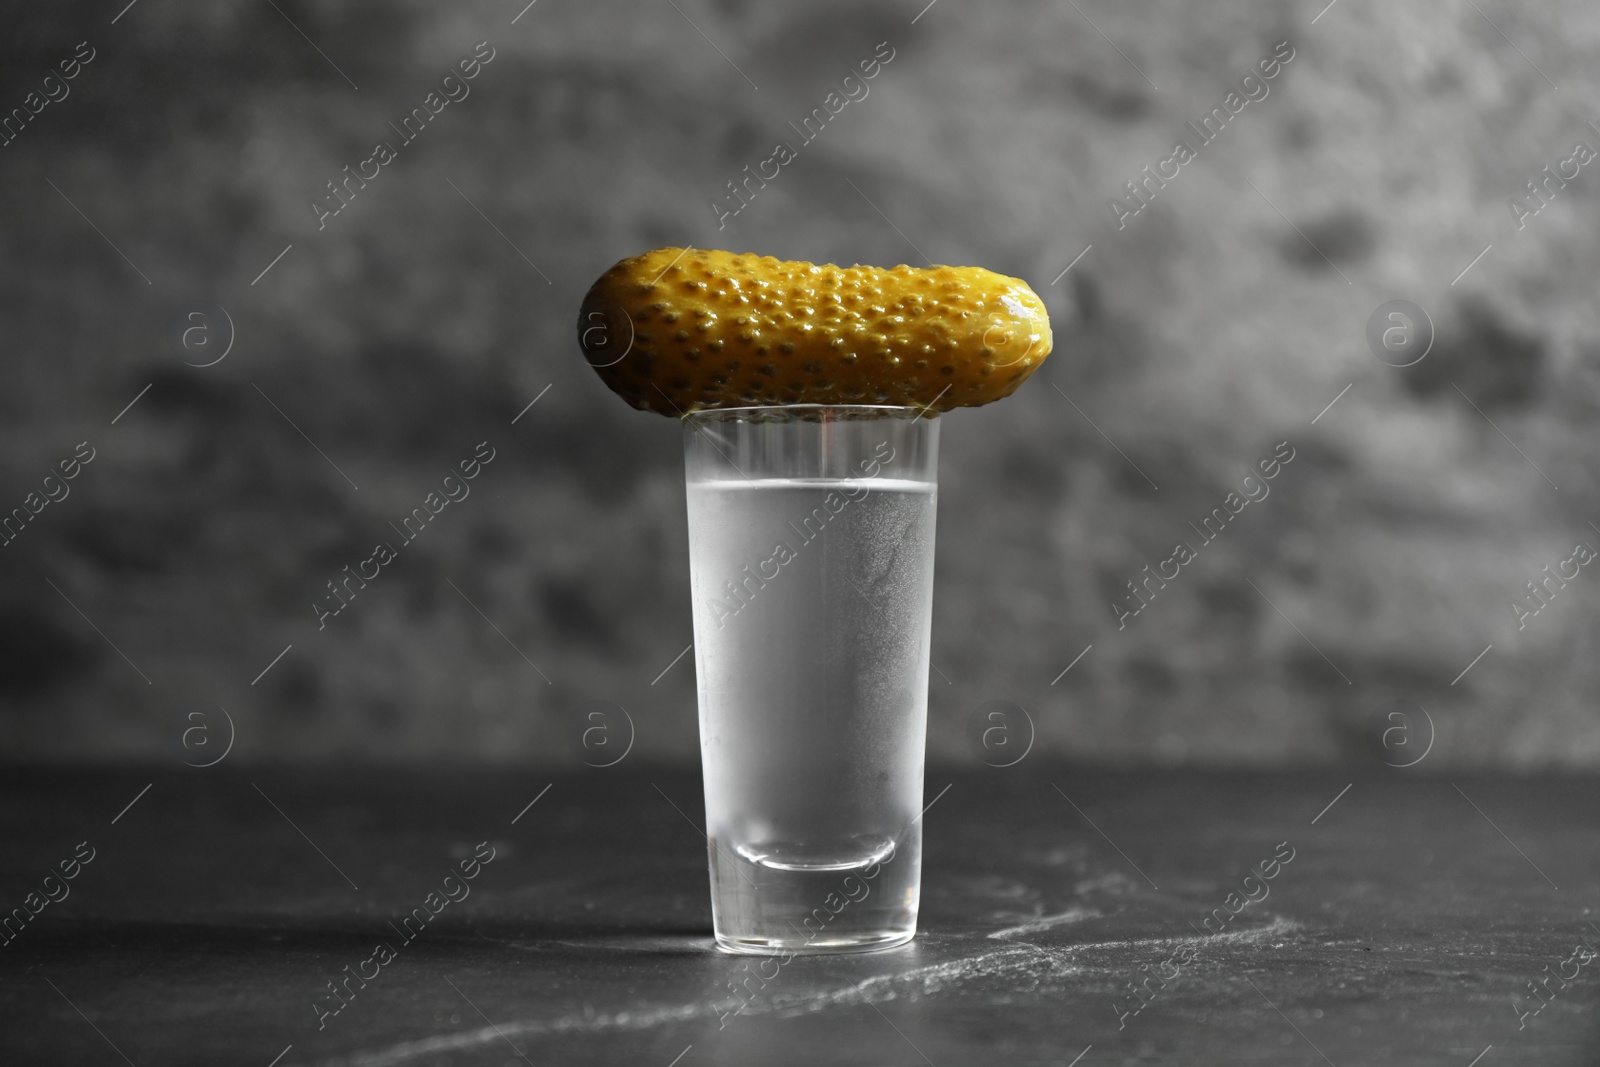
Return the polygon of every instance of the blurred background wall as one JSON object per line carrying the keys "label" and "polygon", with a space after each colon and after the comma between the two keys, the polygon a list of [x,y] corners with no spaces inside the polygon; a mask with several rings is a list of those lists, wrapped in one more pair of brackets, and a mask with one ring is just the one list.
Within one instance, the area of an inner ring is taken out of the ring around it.
{"label": "blurred background wall", "polygon": [[[467,3],[116,1],[7,7],[0,39],[0,107],[23,109],[0,149],[0,509],[57,494],[0,549],[0,756],[7,760],[203,760],[234,736],[233,761],[603,761],[580,741],[598,708],[634,760],[696,760],[692,640],[678,426],[610,395],[576,351],[574,311],[590,280],[616,259],[658,245],[697,245],[832,262],[979,264],[1027,279],[1051,308],[1057,352],[1011,400],[944,417],[930,740],[935,760],[997,762],[977,739],[995,707],[1042,752],[1091,761],[1215,765],[1430,760],[1429,766],[1600,766],[1600,573],[1585,565],[1534,616],[1526,584],[1600,539],[1597,165],[1570,164],[1577,142],[1600,147],[1600,11],[1591,4],[1304,2],[739,4],[731,1]],[[354,567],[482,441],[495,455],[470,489],[319,630],[328,583]],[[1126,582],[1163,560],[1282,441],[1295,458],[1134,617]],[[1403,369],[1376,359],[1368,319],[1394,299],[1423,309],[1427,356]],[[893,56],[809,143],[794,130],[863,59]],[[798,157],[734,216],[711,206],[782,140]],[[408,144],[400,123],[473,56],[488,57]],[[395,155],[342,203],[328,189],[383,142]],[[1134,200],[1125,184],[1161,167],[1184,137],[1196,156]],[[1240,85],[1283,41],[1292,55],[1270,80]],[[93,457],[70,482],[43,482],[85,442]],[[1208,144],[1189,129],[1216,107],[1230,120]]]}

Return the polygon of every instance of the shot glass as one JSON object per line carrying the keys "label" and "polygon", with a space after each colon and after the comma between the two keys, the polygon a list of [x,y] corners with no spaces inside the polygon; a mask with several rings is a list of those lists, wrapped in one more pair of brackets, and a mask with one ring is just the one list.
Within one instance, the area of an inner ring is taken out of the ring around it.
{"label": "shot glass", "polygon": [[934,553],[938,423],[919,407],[791,405],[699,411],[683,417],[699,716],[715,937],[724,951],[747,954],[842,952],[902,945],[915,934],[920,888],[921,824]]}

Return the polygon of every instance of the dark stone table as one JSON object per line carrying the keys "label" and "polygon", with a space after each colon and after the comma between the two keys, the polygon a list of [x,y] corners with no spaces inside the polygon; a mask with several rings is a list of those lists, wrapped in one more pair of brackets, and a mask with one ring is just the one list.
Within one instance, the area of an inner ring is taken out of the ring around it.
{"label": "dark stone table", "polygon": [[[760,962],[712,952],[698,776],[626,765],[577,775],[498,771],[119,771],[9,769],[0,774],[0,907],[24,909],[0,951],[0,1063],[182,1065],[678,1064],[1248,1064],[1575,1065],[1600,1063],[1600,964],[1582,944],[1600,945],[1600,787],[1594,779],[1432,778],[1409,772],[1260,774],[1087,770],[1028,763],[1006,770],[929,774],[921,932],[911,945],[883,953],[770,962],[742,1012],[729,984]],[[430,922],[401,937],[400,919],[444,891]],[[353,972],[340,1011],[326,984]],[[464,860],[475,879],[448,879]]]}

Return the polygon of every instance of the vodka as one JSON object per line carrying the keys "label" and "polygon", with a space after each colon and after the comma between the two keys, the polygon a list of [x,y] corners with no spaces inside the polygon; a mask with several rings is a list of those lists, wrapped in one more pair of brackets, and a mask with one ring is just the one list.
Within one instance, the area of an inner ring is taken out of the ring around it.
{"label": "vodka", "polygon": [[[901,944],[914,934],[920,881],[920,840],[936,502],[935,482],[887,476],[846,478],[743,477],[726,469],[701,479],[691,469],[687,492],[701,736],[715,924],[721,946],[732,951],[821,951]],[[872,468],[889,472],[893,459]]]}

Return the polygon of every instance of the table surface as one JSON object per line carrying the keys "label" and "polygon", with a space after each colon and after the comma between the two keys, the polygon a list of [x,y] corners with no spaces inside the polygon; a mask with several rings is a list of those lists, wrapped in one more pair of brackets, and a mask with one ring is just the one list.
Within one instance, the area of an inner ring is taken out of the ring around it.
{"label": "table surface", "polygon": [[[0,908],[55,895],[0,951],[0,1064],[484,1065],[669,1064],[1280,1064],[1551,1065],[1600,1063],[1600,964],[1573,952],[1583,940],[1600,946],[1600,781],[1576,778],[1430,778],[1407,771],[1262,774],[1094,770],[1026,764],[979,773],[929,773],[920,933],[908,947],[863,955],[793,958],[741,1010],[728,985],[751,961],[712,952],[699,776],[678,770],[620,767],[554,776],[531,771],[211,770],[153,772],[15,769],[0,772]],[[388,925],[418,906],[482,840],[495,850],[462,901],[450,903],[409,943]],[[327,982],[363,965],[383,940],[396,956],[318,1027]],[[1263,890],[1218,934],[1198,928],[1211,912]],[[1244,880],[1285,841],[1294,854],[1269,883]],[[94,857],[67,883],[45,877],[88,848]],[[1129,984],[1153,974],[1146,1003],[1139,1012]]]}

